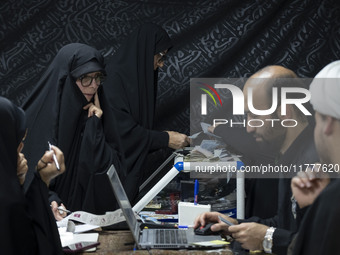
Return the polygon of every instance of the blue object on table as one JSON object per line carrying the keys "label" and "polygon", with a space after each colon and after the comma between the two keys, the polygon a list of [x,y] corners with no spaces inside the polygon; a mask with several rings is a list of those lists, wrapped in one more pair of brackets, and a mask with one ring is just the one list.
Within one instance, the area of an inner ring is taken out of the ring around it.
{"label": "blue object on table", "polygon": [[194,205],[197,205],[198,194],[199,188],[199,183],[197,179],[195,180],[194,195]]}

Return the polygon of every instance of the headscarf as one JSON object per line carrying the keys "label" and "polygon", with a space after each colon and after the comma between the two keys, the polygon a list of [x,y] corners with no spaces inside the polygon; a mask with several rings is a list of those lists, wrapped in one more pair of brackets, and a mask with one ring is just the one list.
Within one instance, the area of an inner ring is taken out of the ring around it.
{"label": "headscarf", "polygon": [[1,121],[0,130],[0,143],[1,163],[7,168],[13,170],[5,170],[11,175],[16,175],[17,163],[17,149],[24,136],[26,128],[26,123],[25,116],[24,112],[13,104],[8,100],[6,98],[0,97],[0,117]]}
{"label": "headscarf", "polygon": [[19,182],[17,175],[17,148],[24,135],[25,129],[25,120],[23,111],[16,107],[8,100],[0,96],[0,118],[1,122],[0,129],[0,151],[1,155],[0,160],[0,172],[1,176],[0,185],[1,190],[0,195],[0,201],[1,205],[0,212],[0,222],[1,249],[4,254],[13,254],[20,251],[20,247],[18,247],[18,241],[23,242],[22,244],[28,248],[25,239],[32,240],[33,232],[30,232],[31,228],[25,209],[25,201]]}
{"label": "headscarf", "polygon": [[[105,82],[104,90],[113,111],[117,119],[126,159],[127,171],[130,176],[126,188],[130,199],[133,199],[140,177],[140,171],[150,150],[157,149],[162,146],[167,146],[167,142],[168,137],[166,133],[152,130],[154,119],[157,88],[158,70],[154,71],[154,55],[167,50],[172,47],[172,42],[165,30],[154,24],[148,23],[141,26],[129,35],[108,64],[106,69],[108,77]],[[155,140],[166,140],[157,145]],[[130,186],[135,181],[134,187]],[[166,139],[158,139],[161,136]]]}
{"label": "headscarf", "polygon": [[[94,185],[100,185],[94,181],[100,175],[105,179],[104,175],[109,166],[114,163],[118,172],[122,173],[119,154],[120,141],[117,135],[114,117],[110,115],[110,111],[103,110],[102,122],[104,123],[104,133],[97,135],[101,126],[101,120],[95,117],[87,118],[87,110],[82,109],[88,102],[76,84],[76,79],[83,74],[99,71],[105,73],[104,59],[99,51],[87,45],[78,43],[72,43],[61,48],[27,100],[23,104],[23,108],[26,112],[28,119],[28,135],[26,139],[25,152],[30,159],[29,166],[29,174],[26,178],[25,187],[29,185],[31,180],[33,165],[47,148],[47,140],[51,142],[62,150],[65,156],[66,172],[62,175],[57,177],[55,181],[51,186],[58,194],[65,204],[72,210],[86,210],[99,213],[94,207],[96,199]],[[99,100],[101,105],[107,105],[100,86],[98,92]],[[105,135],[105,144],[100,142]]]}
{"label": "headscarf", "polygon": [[22,110],[3,97],[0,97],[0,118],[1,122],[0,129],[0,172],[1,176],[0,183],[0,205],[0,219],[1,253],[6,254],[62,254],[61,246],[56,224],[53,217],[51,210],[47,203],[47,197],[48,191],[45,183],[35,178],[30,188],[26,198],[23,193],[17,175],[17,149],[24,136],[26,128],[25,114]]}
{"label": "headscarf", "polygon": [[[133,117],[135,121],[144,127],[149,128],[153,127],[154,110],[157,87],[158,72],[154,70],[154,55],[168,49],[172,46],[171,40],[165,30],[154,24],[148,23],[143,25],[136,30],[127,38],[108,64],[107,69],[108,75],[106,84],[108,84],[105,89],[109,90],[112,89],[112,93],[116,93],[118,92],[115,84],[110,82],[111,74],[115,72],[119,73],[125,85],[123,89],[128,101],[131,111],[130,113]],[[120,92],[117,96],[121,96]]]}
{"label": "headscarf", "polygon": [[340,60],[333,62],[329,64],[320,71],[315,77],[313,81],[310,86],[311,98],[311,103],[315,111],[316,111],[322,114],[331,116],[335,118],[340,119],[340,103],[339,99],[340,91]]}

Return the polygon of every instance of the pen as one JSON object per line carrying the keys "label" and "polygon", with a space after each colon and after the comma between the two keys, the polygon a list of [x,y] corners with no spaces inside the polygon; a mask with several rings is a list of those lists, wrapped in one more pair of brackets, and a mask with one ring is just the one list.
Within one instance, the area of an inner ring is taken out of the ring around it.
{"label": "pen", "polygon": [[227,220],[220,216],[217,217],[223,222],[230,226],[236,225],[231,222]]}
{"label": "pen", "polygon": [[194,193],[194,205],[197,205],[198,196],[199,184],[198,180],[196,178],[195,182]]}
{"label": "pen", "polygon": [[51,144],[52,143],[48,142],[50,152],[51,151],[53,151],[53,159],[55,163],[57,170],[60,171],[60,167],[55,154],[53,150],[52,149]]}
{"label": "pen", "polygon": [[177,225],[178,229],[187,229],[193,227],[193,225],[178,225],[178,227]]}
{"label": "pen", "polygon": [[[71,211],[64,208],[65,207],[60,206],[57,208],[60,214],[64,213],[62,212],[71,213]],[[52,205],[49,206],[52,207]]]}

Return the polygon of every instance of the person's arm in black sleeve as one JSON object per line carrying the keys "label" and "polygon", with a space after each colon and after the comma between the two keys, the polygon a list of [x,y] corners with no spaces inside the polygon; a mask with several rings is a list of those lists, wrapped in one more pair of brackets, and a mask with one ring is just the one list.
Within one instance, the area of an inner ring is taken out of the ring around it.
{"label": "person's arm in black sleeve", "polygon": [[291,231],[282,229],[276,228],[273,234],[273,240],[272,253],[276,254],[277,255],[285,255],[287,254],[287,250],[290,244],[294,237],[295,233]]}
{"label": "person's arm in black sleeve", "polygon": [[238,219],[239,224],[240,223],[245,222],[253,222],[269,226],[277,227],[278,225],[278,217],[276,214],[274,217],[266,219],[262,219],[258,217],[254,216],[247,219],[241,220],[243,219]]}
{"label": "person's arm in black sleeve", "polygon": [[139,116],[134,116],[129,100],[129,92],[125,90],[124,85],[119,76],[117,74],[111,79],[115,81],[115,89],[108,87],[104,90],[106,101],[109,102],[105,107],[106,112],[109,108],[117,121],[118,131],[124,146],[124,151],[125,155],[142,155],[145,151],[150,152],[160,149],[171,147],[174,142],[176,147],[182,147],[183,142],[187,145],[186,136],[177,132],[173,132],[170,134],[166,131],[157,131],[152,129],[152,126],[148,126],[145,122],[144,125],[139,118],[145,118],[146,120],[148,115],[152,116],[153,112],[141,112]]}
{"label": "person's arm in black sleeve", "polygon": [[[278,228],[276,228],[273,234],[273,242],[272,251],[274,254],[281,255],[285,255],[287,254],[287,250],[290,243],[293,239],[295,233],[294,232]],[[262,219],[258,217],[252,217],[245,220],[242,220],[238,219],[239,224],[240,223],[245,222],[254,222],[266,225],[267,226],[273,227],[277,227],[278,225],[278,216],[274,216],[274,217],[266,219]]]}
{"label": "person's arm in black sleeve", "polygon": [[81,202],[81,209],[96,214],[103,214],[107,211],[112,211],[116,209],[115,199],[109,179],[107,177],[107,171],[112,164],[114,165],[121,179],[124,180],[126,173],[124,162],[121,161],[121,157],[119,151],[116,150],[113,143],[107,141],[106,136],[103,129],[102,120],[96,116],[93,116],[88,119],[83,133],[82,146],[79,153],[79,165],[82,169],[82,173],[79,177],[79,187],[77,191],[83,198]]}
{"label": "person's arm in black sleeve", "polygon": [[62,201],[56,192],[55,192],[51,190],[49,190],[48,193],[48,198],[49,204],[50,204],[54,201],[58,203],[59,206],[62,202]]}
{"label": "person's arm in black sleeve", "polygon": [[150,150],[156,150],[160,148],[165,148],[168,146],[169,142],[169,136],[167,132],[158,131],[150,130],[149,130],[151,142]]}
{"label": "person's arm in black sleeve", "polygon": [[48,203],[48,189],[46,185],[42,180],[37,172],[35,172],[33,180],[26,193],[27,207],[28,213],[32,219],[34,231],[37,239],[38,249],[39,250],[38,254],[62,254],[61,244],[57,227],[52,211]]}

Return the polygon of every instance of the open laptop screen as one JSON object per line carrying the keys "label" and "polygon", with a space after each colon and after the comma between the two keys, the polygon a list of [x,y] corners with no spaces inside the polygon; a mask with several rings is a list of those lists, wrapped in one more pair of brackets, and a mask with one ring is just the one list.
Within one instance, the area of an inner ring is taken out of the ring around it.
{"label": "open laptop screen", "polygon": [[130,203],[123,187],[120,181],[119,177],[115,168],[113,164],[107,172],[110,182],[117,200],[124,215],[126,219],[128,225],[133,234],[136,243],[138,243],[139,229],[139,225],[137,221],[136,217],[133,211]]}

